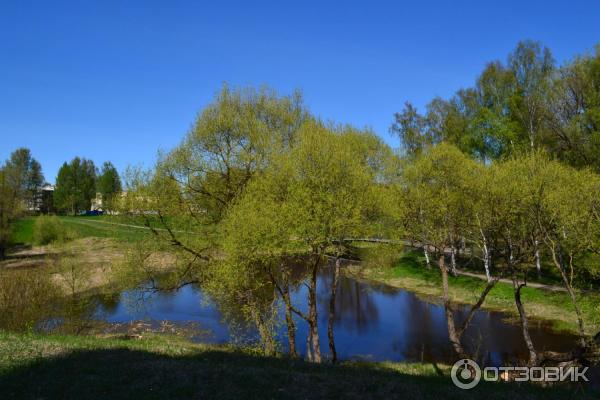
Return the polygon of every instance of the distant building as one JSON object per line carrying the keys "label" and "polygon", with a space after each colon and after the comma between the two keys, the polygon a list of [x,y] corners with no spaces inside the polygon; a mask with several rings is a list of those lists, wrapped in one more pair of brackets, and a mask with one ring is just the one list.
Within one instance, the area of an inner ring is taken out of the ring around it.
{"label": "distant building", "polygon": [[103,211],[103,197],[101,193],[97,192],[95,198],[91,199],[91,204],[90,211]]}
{"label": "distant building", "polygon": [[37,189],[30,200],[28,202],[27,206],[27,210],[32,213],[37,213],[48,214],[54,212],[53,197],[55,186],[48,183],[46,183]]}

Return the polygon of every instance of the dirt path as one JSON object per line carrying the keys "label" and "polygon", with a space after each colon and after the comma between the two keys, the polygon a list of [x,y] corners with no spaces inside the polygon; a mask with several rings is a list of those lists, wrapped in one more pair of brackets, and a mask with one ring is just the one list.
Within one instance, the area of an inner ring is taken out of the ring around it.
{"label": "dirt path", "polygon": [[[540,289],[558,292],[566,292],[566,289],[564,287],[555,285],[549,285],[540,283],[532,282],[528,282],[527,287],[535,288]],[[457,274],[462,276],[466,276],[483,280],[487,280],[487,277],[483,274],[478,274],[470,272],[465,271],[457,270]],[[508,279],[499,279],[499,282],[506,283],[512,285],[512,281]]]}

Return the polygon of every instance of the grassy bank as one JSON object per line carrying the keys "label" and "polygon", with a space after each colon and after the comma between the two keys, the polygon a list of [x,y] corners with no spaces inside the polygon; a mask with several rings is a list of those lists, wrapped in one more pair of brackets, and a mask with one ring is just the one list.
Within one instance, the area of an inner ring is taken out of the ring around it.
{"label": "grassy bank", "polygon": [[[442,295],[441,280],[440,274],[436,267],[427,268],[423,257],[420,252],[408,251],[402,257],[393,267],[371,268],[353,268],[352,272],[364,278],[385,283],[392,286],[409,290],[423,296],[439,299]],[[574,308],[566,292],[554,292],[536,288],[524,287],[522,291],[522,299],[529,317],[551,320],[555,329],[576,332],[577,328]],[[479,279],[464,276],[450,277],[450,292],[452,300],[459,303],[474,304],[487,283]],[[488,295],[484,304],[483,308],[507,313],[511,315],[517,316],[512,285],[505,283],[499,282]],[[583,312],[588,332],[594,333],[600,330],[600,295],[596,292],[587,292],[577,295]]]}
{"label": "grassy bank", "polygon": [[200,398],[230,399],[251,398],[296,399],[319,398],[333,398],[472,399],[484,397],[491,399],[521,398],[526,399],[593,398],[597,393],[568,391],[564,388],[547,389],[511,383],[481,384],[473,390],[465,391],[454,387],[448,375],[449,368],[444,366],[397,363],[344,363],[340,365],[316,365],[297,360],[278,357],[264,357],[250,350],[192,344],[181,339],[167,336],[152,336],[138,340],[133,339],[62,336],[18,335],[0,331],[0,392],[4,398],[35,399],[128,399],[133,398],[156,399]]}
{"label": "grassy bank", "polygon": [[[120,225],[114,224],[122,222],[109,216],[78,216],[74,217],[70,216],[58,216],[59,220],[63,223],[68,230],[71,236],[75,238],[97,237],[106,238],[113,238],[122,242],[133,242],[141,240],[149,234],[147,230]],[[12,231],[11,240],[12,244],[32,244],[34,240],[34,226],[36,217],[26,217],[19,220],[15,223]]]}

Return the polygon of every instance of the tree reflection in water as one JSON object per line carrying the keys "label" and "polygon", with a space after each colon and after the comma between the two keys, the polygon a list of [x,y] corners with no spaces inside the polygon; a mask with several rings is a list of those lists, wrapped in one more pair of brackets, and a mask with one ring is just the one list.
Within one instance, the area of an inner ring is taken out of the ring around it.
{"label": "tree reflection in water", "polygon": [[[342,265],[333,309],[330,300],[333,278],[332,262],[320,266],[316,281],[316,292],[319,338],[322,349],[330,349],[329,323],[331,322],[335,350],[339,359],[400,360],[434,362],[455,362],[456,356],[450,344],[443,305],[425,301],[412,293],[365,281],[360,281],[344,274]],[[176,292],[149,293],[139,289],[82,297],[80,303],[73,307],[67,307],[72,299],[42,301],[41,296],[44,284],[36,281],[30,283],[31,298],[31,307],[11,301],[12,311],[4,313],[0,321],[3,329],[23,330],[32,325],[41,329],[57,328],[66,333],[86,333],[82,328],[91,321],[101,320],[107,323],[129,323],[133,321],[170,321],[176,324],[196,323],[202,330],[210,330],[212,335],[199,335],[198,340],[216,343],[229,342],[243,335],[245,341],[255,341],[259,336],[255,327],[246,320],[236,303],[222,303],[210,298],[200,285],[188,286]],[[526,359],[527,351],[518,326],[507,322],[504,314],[478,310],[463,337],[463,344],[468,351],[486,364],[508,363]],[[302,313],[308,313],[308,288],[305,284],[311,268],[296,259],[287,265],[290,301]],[[531,336],[541,350],[568,351],[574,339],[572,335],[554,333],[546,323],[531,321]],[[280,350],[287,351],[289,346],[284,303],[273,287],[262,289],[266,301],[277,295],[278,301],[271,302],[276,309],[279,322],[272,327]],[[293,314],[298,356],[306,357],[308,323],[297,315]],[[466,306],[452,305],[453,315],[458,325],[469,313]],[[21,309],[23,320],[15,318]]]}

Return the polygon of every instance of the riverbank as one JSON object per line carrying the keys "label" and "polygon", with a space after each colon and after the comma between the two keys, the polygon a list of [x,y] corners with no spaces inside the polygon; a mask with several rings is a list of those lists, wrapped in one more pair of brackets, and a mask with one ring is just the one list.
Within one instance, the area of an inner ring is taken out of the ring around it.
{"label": "riverbank", "polygon": [[[408,251],[396,262],[392,266],[375,268],[358,265],[350,266],[346,272],[357,278],[374,281],[398,288],[406,289],[419,295],[436,301],[440,301],[442,294],[441,278],[438,270],[432,265],[429,269],[425,264],[423,259],[414,251]],[[567,293],[558,291],[546,290],[542,288],[524,287],[522,291],[522,298],[528,317],[549,322],[552,328],[559,331],[577,332],[577,324],[574,308]],[[456,303],[472,304],[476,303],[487,282],[475,277],[463,276],[449,277],[451,299]],[[512,285],[499,281],[488,295],[482,308],[487,310],[503,312],[517,320],[517,311],[515,306]],[[594,334],[600,330],[600,294],[593,292],[586,292],[583,296],[579,294],[578,299],[584,316],[587,333]]]}
{"label": "riverbank", "polygon": [[152,335],[137,340],[124,337],[64,336],[47,336],[31,334],[16,334],[0,331],[0,389],[3,397],[26,399],[119,399],[123,398],[166,399],[206,398],[223,399],[258,398],[287,399],[336,398],[468,399],[485,397],[491,399],[523,398],[532,399],[594,398],[598,393],[572,392],[558,388],[548,389],[511,383],[481,384],[472,390],[465,391],[454,387],[449,376],[449,367],[429,364],[345,362],[339,365],[318,365],[282,357],[265,357],[252,350],[226,346],[213,346],[194,344],[177,337]]}

